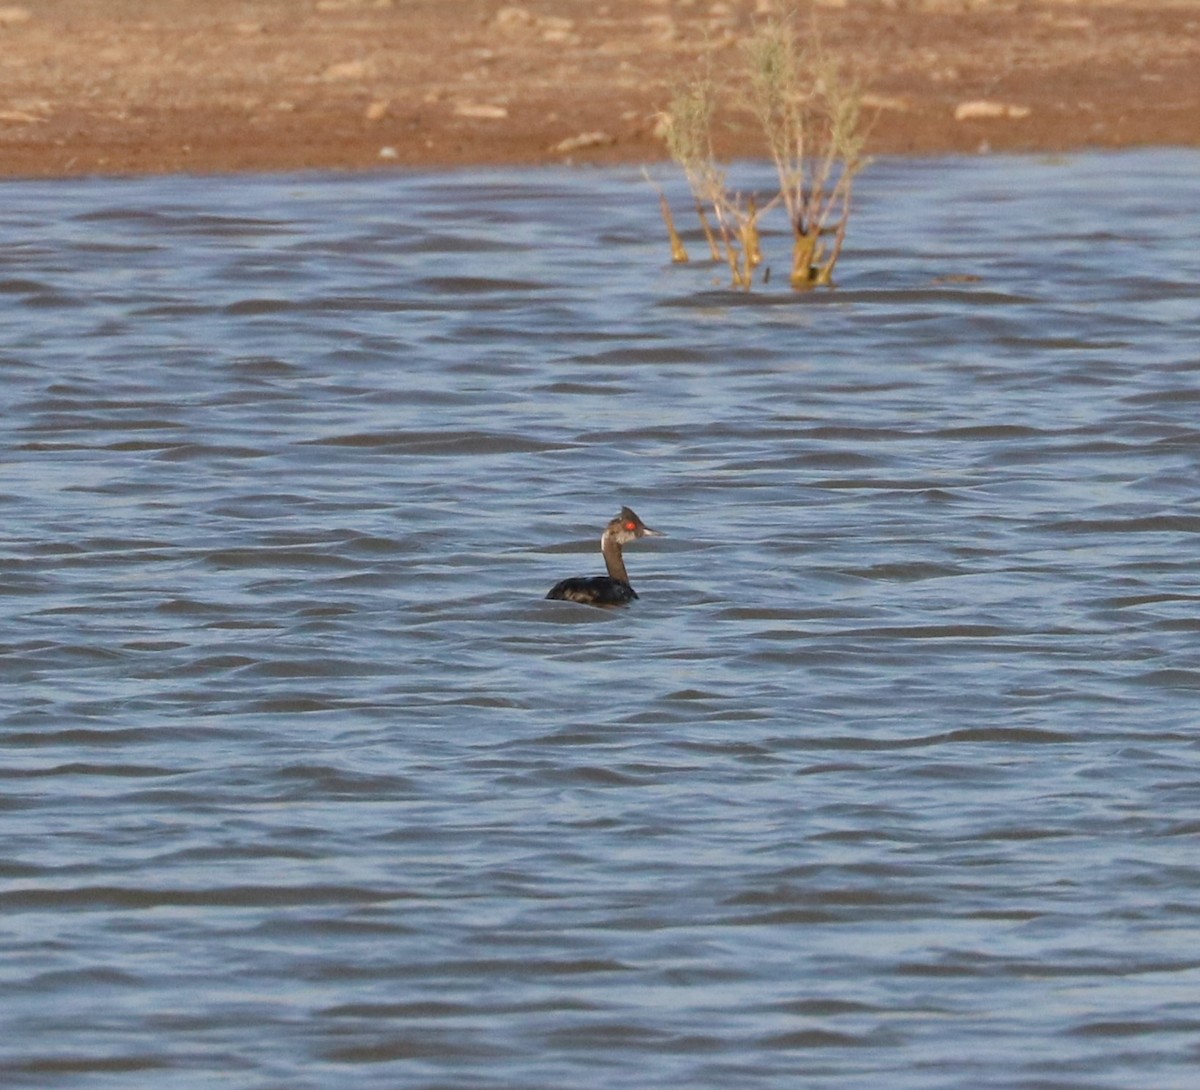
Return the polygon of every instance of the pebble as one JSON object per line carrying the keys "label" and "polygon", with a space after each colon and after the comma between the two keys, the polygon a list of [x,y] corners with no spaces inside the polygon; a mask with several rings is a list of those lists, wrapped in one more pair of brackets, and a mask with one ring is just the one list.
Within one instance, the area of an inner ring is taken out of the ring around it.
{"label": "pebble", "polygon": [[502,119],[508,116],[508,108],[498,105],[463,102],[455,105],[453,112],[456,116],[475,119]]}
{"label": "pebble", "polygon": [[0,27],[6,27],[28,22],[32,17],[31,12],[26,8],[17,6],[0,7]]}
{"label": "pebble", "polygon": [[21,110],[0,110],[0,123],[25,124],[42,123],[47,119]]}
{"label": "pebble", "polygon": [[955,110],[954,116],[956,121],[984,119],[1018,119],[1030,116],[1030,108],[1026,106],[989,100],[973,100],[959,103]]}
{"label": "pebble", "polygon": [[321,13],[336,13],[364,7],[372,7],[378,9],[387,9],[393,7],[393,0],[316,0],[315,9]]}
{"label": "pebble", "polygon": [[509,5],[499,9],[492,20],[492,24],[501,31],[512,32],[535,29],[546,42],[561,44],[578,44],[580,40],[575,31],[575,19],[557,15],[535,15],[525,8],[517,6]]}
{"label": "pebble", "polygon": [[583,133],[563,140],[553,146],[550,150],[557,153],[568,153],[585,149],[611,146],[616,143],[616,138],[607,132],[597,130]]}
{"label": "pebble", "polygon": [[526,9],[515,6],[507,6],[499,9],[493,19],[494,24],[501,28],[513,28],[532,25],[535,21],[534,16]]}
{"label": "pebble", "polygon": [[334,64],[325,69],[321,76],[322,80],[331,82],[347,80],[356,80],[364,78],[367,74],[367,63],[362,60],[353,60]]}
{"label": "pebble", "polygon": [[912,107],[911,101],[903,96],[893,96],[877,94],[868,92],[861,95],[861,104],[864,108],[882,110],[890,110],[900,112],[909,111]]}
{"label": "pebble", "polygon": [[663,42],[670,42],[683,37],[680,30],[672,16],[668,14],[645,15],[641,20],[642,24],[653,38]]}

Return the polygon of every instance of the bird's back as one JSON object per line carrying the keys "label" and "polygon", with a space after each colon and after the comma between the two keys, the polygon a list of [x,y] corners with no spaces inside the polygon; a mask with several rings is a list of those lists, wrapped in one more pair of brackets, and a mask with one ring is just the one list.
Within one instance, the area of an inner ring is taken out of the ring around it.
{"label": "bird's back", "polygon": [[621,605],[639,597],[630,584],[609,576],[596,576],[592,577],[573,577],[562,580],[553,587],[546,596],[547,599],[565,600],[594,605]]}

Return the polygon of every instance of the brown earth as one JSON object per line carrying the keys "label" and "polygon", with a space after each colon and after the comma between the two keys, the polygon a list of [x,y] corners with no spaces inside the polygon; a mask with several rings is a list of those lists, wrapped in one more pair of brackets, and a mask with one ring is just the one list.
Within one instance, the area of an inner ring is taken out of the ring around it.
{"label": "brown earth", "polygon": [[[705,49],[713,49],[715,72],[737,61],[737,42],[774,3],[770,0],[257,0],[47,0],[9,5],[0,0],[0,176],[56,176],[92,173],[193,172],[560,162],[640,162],[663,157],[654,117]],[[878,153],[1065,149],[1156,144],[1200,145],[1200,0],[827,0],[812,9],[824,46],[861,71],[876,118],[869,149]],[[750,125],[724,130],[721,149],[727,154],[762,155]],[[800,25],[808,27],[809,7],[799,5]]]}

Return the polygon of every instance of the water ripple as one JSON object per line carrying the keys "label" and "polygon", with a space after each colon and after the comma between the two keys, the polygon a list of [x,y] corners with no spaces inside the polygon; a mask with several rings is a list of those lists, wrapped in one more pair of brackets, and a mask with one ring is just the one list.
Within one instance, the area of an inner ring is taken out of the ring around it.
{"label": "water ripple", "polygon": [[[1149,151],[1118,155],[879,162],[865,175],[836,291],[796,295],[780,283],[787,239],[764,236],[775,278],[750,294],[723,289],[724,269],[669,264],[653,191],[631,170],[6,183],[0,218],[2,447],[0,804],[4,974],[0,1079],[6,1087],[250,1087],[694,1088],[1120,1086],[1191,1090],[1195,1073],[1199,751],[1195,744],[1200,363],[1195,152]],[[624,612],[543,600],[558,578],[597,571],[601,525],[625,503],[669,536],[631,545],[625,558],[641,599]],[[770,180],[762,165],[737,165],[750,189]]]}

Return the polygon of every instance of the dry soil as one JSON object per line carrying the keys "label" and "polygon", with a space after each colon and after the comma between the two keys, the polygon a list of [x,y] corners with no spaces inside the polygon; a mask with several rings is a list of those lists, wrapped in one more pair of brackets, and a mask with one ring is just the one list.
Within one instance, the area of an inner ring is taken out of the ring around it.
{"label": "dry soil", "polygon": [[[719,77],[736,70],[739,40],[777,5],[768,0],[569,0],[157,0],[33,0],[23,5],[0,5],[0,176],[57,176],[96,173],[195,172],[529,163],[647,161],[664,157],[655,115],[707,50]],[[1200,143],[1200,0],[1145,0],[1141,3],[1051,0],[827,0],[798,6],[798,22],[860,73],[874,119],[870,151],[910,154]],[[736,123],[719,131],[722,152],[762,155],[753,127]]]}

